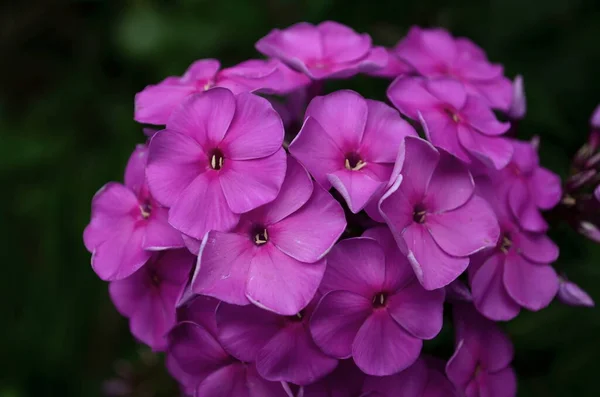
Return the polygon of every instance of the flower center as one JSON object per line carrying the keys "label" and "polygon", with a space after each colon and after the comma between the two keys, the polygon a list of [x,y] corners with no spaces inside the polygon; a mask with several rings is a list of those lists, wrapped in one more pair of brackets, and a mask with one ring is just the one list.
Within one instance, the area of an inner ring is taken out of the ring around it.
{"label": "flower center", "polygon": [[462,120],[460,118],[460,117],[455,111],[451,109],[445,108],[444,110],[448,116],[450,116],[452,120],[456,123],[457,123]]}
{"label": "flower center", "polygon": [[213,87],[214,86],[214,82],[212,80],[208,80],[202,87],[202,90],[205,91]]}
{"label": "flower center", "polygon": [[256,246],[260,246],[266,244],[268,241],[268,233],[266,228],[262,226],[255,227],[252,233],[252,237],[253,241]]}
{"label": "flower center", "polygon": [[380,292],[373,297],[372,302],[373,307],[377,308],[386,306],[387,297],[387,294],[383,292]]}
{"label": "flower center", "polygon": [[425,222],[426,215],[426,211],[419,205],[414,208],[413,217],[413,221],[417,223],[421,224]]}
{"label": "flower center", "polygon": [[304,319],[305,313],[304,309],[303,311],[302,309],[301,311],[294,315],[293,316],[289,316],[287,317],[288,321],[293,322],[300,322]]}
{"label": "flower center", "polygon": [[509,251],[513,244],[508,235],[504,235],[501,240],[499,246],[500,250],[504,253],[506,254]]}
{"label": "flower center", "polygon": [[345,160],[345,168],[352,171],[357,171],[361,169],[367,165],[367,163],[361,159],[361,158],[357,153],[353,152],[348,154],[347,153]]}
{"label": "flower center", "polygon": [[143,219],[147,219],[150,217],[152,208],[151,203],[147,201],[144,202],[144,203],[140,205],[140,209],[141,213]]}
{"label": "flower center", "polygon": [[221,150],[217,149],[215,149],[211,152],[210,159],[210,167],[214,170],[218,170],[222,169],[224,162],[224,156]]}

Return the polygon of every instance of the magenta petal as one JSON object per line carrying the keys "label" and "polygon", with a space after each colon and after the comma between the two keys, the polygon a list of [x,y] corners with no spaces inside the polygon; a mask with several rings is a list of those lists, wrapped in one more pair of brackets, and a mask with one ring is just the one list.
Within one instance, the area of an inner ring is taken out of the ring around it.
{"label": "magenta petal", "polygon": [[387,95],[393,105],[405,115],[415,120],[418,119],[418,112],[423,113],[432,110],[440,105],[441,101],[429,92],[425,87],[425,80],[421,78],[408,77],[404,76],[400,76],[388,87]]}
{"label": "magenta petal", "polygon": [[533,264],[516,254],[509,254],[505,260],[503,281],[507,291],[512,298],[522,306],[534,311],[539,310],[549,305],[552,300],[557,294],[559,285],[557,274],[551,266],[545,265]]}
{"label": "magenta petal", "polygon": [[[311,263],[323,258],[344,231],[346,223],[342,207],[329,193],[320,187],[315,186],[311,197],[301,209],[277,223],[270,226],[268,230],[270,240],[283,252],[299,261]],[[319,233],[315,233],[315,228],[319,229]]]}
{"label": "magenta petal", "polygon": [[144,249],[153,251],[171,248],[179,248],[184,246],[184,244],[181,233],[172,227],[168,222],[168,210],[165,208],[160,207],[152,209],[151,217],[148,221],[146,228],[143,244]]}
{"label": "magenta petal", "polygon": [[478,364],[473,352],[470,351],[469,347],[465,344],[465,340],[460,340],[453,355],[449,360],[446,366],[446,373],[451,382],[458,387],[462,389],[466,388],[469,383],[472,379]]}
{"label": "magenta petal", "polygon": [[202,239],[207,232],[212,230],[223,231],[231,230],[239,221],[239,215],[232,212],[228,205],[218,178],[213,172],[205,172],[197,177],[181,194],[169,211],[169,223],[182,232],[196,239]]}
{"label": "magenta petal", "polygon": [[[414,208],[415,204],[408,198],[400,187],[403,180],[402,174],[398,176],[391,187],[383,194],[378,203],[379,215],[392,231],[399,247],[403,249],[405,244],[400,235],[406,228],[414,222]],[[370,211],[373,211],[368,207]]]}
{"label": "magenta petal", "polygon": [[419,119],[425,132],[426,137],[430,140],[432,144],[445,150],[469,165],[471,162],[469,155],[459,140],[458,131],[458,126],[444,111],[437,110],[423,112],[420,116]]}
{"label": "magenta petal", "polygon": [[321,300],[312,315],[310,321],[310,330],[313,338],[317,346],[325,353],[330,356],[342,359],[351,357],[352,353],[352,344],[360,328],[372,311],[371,300],[349,291],[333,291],[326,294]]}
{"label": "magenta petal", "polygon": [[269,34],[258,41],[255,46],[258,51],[270,57],[279,58],[285,61],[292,57],[297,60],[318,59],[322,56],[322,46],[319,32],[314,25],[305,22],[301,22],[293,25],[284,30],[274,29]]}
{"label": "magenta petal", "polygon": [[156,85],[149,85],[140,92],[135,95],[135,109],[134,118],[136,122],[158,125],[165,125],[171,114],[187,97],[195,92],[196,88],[191,85],[172,82],[167,79]]}
{"label": "magenta petal", "polygon": [[235,114],[221,145],[227,157],[236,160],[247,160],[265,157],[273,154],[282,146],[284,132],[283,125],[280,117],[267,100],[250,93],[241,93],[236,98],[236,105]]}
{"label": "magenta petal", "polygon": [[146,185],[146,177],[145,172],[148,156],[148,146],[140,144],[135,149],[131,155],[126,166],[124,178],[125,186],[129,187],[138,197],[144,192]]}
{"label": "magenta petal", "polygon": [[429,183],[424,203],[428,211],[433,212],[439,212],[452,210],[461,206],[467,202],[473,193],[475,186],[473,179],[466,166],[455,157],[443,151],[440,154],[440,161],[433,174]]}
{"label": "magenta petal", "polygon": [[426,386],[429,383],[428,378],[427,369],[424,360],[420,359],[408,368],[396,374],[383,377],[368,376],[365,380],[363,391],[369,393],[362,397],[373,397],[377,396],[388,397],[424,397],[423,393]]}
{"label": "magenta petal", "polygon": [[167,123],[167,129],[173,130],[189,136],[195,139],[199,145],[206,149],[217,146],[223,139],[232,121],[236,108],[234,96],[228,89],[216,87],[200,94],[195,94],[186,99],[182,105],[173,111]]}
{"label": "magenta petal", "polygon": [[368,317],[359,330],[353,344],[352,353],[353,358],[358,367],[367,375],[382,376],[391,375],[409,367],[417,360],[422,347],[422,341],[409,335],[391,318],[386,310],[378,310]]}
{"label": "magenta petal", "polygon": [[503,280],[503,267],[502,258],[499,253],[488,259],[474,274],[471,281],[471,289],[474,303],[477,310],[486,317],[495,321],[506,321],[516,317],[520,310],[520,306],[509,296],[505,288]]}
{"label": "magenta petal", "polygon": [[371,40],[369,36],[365,34],[359,35],[352,29],[346,26],[333,21],[326,21],[319,24],[317,28],[320,34],[323,47],[323,56],[333,60],[338,63],[349,62],[362,58],[371,48]]}
{"label": "magenta petal", "polygon": [[97,275],[103,280],[109,281],[122,279],[129,276],[142,267],[151,256],[151,252],[143,249],[142,246],[145,233],[143,228],[120,224],[121,229],[109,239],[102,243],[94,249],[92,257],[92,266]]}
{"label": "magenta petal", "polygon": [[175,131],[164,130],[156,133],[152,138],[149,148],[149,154],[146,172],[149,186],[153,197],[165,206],[172,206],[181,194],[199,174],[204,173],[208,166],[208,160],[204,150],[193,138]]}
{"label": "magenta petal", "polygon": [[467,99],[467,94],[463,85],[457,80],[450,78],[438,78],[436,79],[426,80],[424,83],[425,88],[433,95],[445,104],[450,105],[450,107],[457,110],[463,108]]}
{"label": "magenta petal", "polygon": [[340,290],[353,292],[371,300],[374,294],[381,292],[385,279],[385,259],[383,250],[377,242],[369,238],[352,238],[343,240],[336,244],[327,257],[327,269],[320,288],[323,293]]}
{"label": "magenta petal", "polygon": [[298,210],[308,201],[312,194],[313,190],[313,183],[307,171],[291,156],[287,156],[287,164],[286,175],[280,190],[275,200],[260,209],[266,226],[276,223]]}
{"label": "magenta petal", "polygon": [[258,352],[278,331],[282,325],[281,317],[271,312],[259,308],[253,305],[244,306],[232,305],[225,303],[220,303],[217,309],[216,316],[219,340],[225,350],[238,359],[245,362],[254,362]]}
{"label": "magenta petal", "polygon": [[315,294],[324,274],[326,263],[324,259],[315,263],[303,263],[287,255],[273,245],[269,244],[258,249],[251,262],[246,289],[247,298],[256,305],[282,315],[294,315],[307,306]]}
{"label": "magenta petal", "polygon": [[503,397],[513,397],[517,395],[517,382],[516,375],[513,369],[509,367],[498,372],[492,373],[484,372],[480,374],[478,379],[480,396]]}
{"label": "magenta petal", "polygon": [[458,132],[458,136],[460,143],[466,150],[479,159],[492,165],[499,170],[505,167],[511,160],[513,153],[513,148],[509,141],[500,137],[492,137],[481,134],[472,128],[464,125],[459,125]]}
{"label": "magenta petal", "polygon": [[504,134],[510,127],[510,122],[503,123],[498,120],[490,108],[486,104],[476,97],[470,95],[461,113],[466,117],[468,124],[480,133],[490,136],[495,136]]}
{"label": "magenta petal", "polygon": [[428,214],[426,219],[425,224],[436,242],[445,252],[453,256],[469,256],[485,248],[496,246],[500,233],[498,222],[492,210],[487,202],[478,196],[474,196],[464,205],[454,210],[437,214]]}
{"label": "magenta petal", "polygon": [[561,181],[559,176],[546,169],[539,167],[535,169],[531,178],[531,186],[535,194],[535,202],[538,207],[545,210],[553,208],[560,201],[562,194]]}
{"label": "magenta petal", "polygon": [[350,150],[358,148],[362,140],[365,128],[368,111],[366,100],[356,92],[348,90],[340,90],[326,96],[318,97],[313,99],[306,110],[305,117],[311,117],[315,119],[341,150]]}
{"label": "magenta petal", "polygon": [[197,387],[194,395],[199,396],[224,397],[238,396],[241,397],[250,397],[246,382],[244,364],[240,363],[232,363],[213,372],[201,381]]}
{"label": "magenta petal", "polygon": [[521,181],[516,181],[509,190],[508,198],[511,211],[513,215],[517,220],[520,226],[527,231],[536,232],[543,232],[547,230],[548,225],[538,210],[525,182]]}
{"label": "magenta petal", "polygon": [[515,247],[524,257],[533,262],[546,264],[555,262],[559,255],[559,250],[557,245],[545,234],[532,233],[520,231],[511,234],[510,237]]}
{"label": "magenta petal", "polygon": [[196,293],[211,296],[229,303],[241,305],[250,304],[245,295],[246,289],[246,282],[249,272],[250,264],[253,257],[255,248],[251,241],[250,237],[233,233],[225,233],[212,231],[207,234],[202,243],[198,260],[198,264],[192,282],[192,290]]}
{"label": "magenta petal", "polygon": [[328,175],[328,179],[331,184],[343,197],[352,213],[357,213],[361,211],[385,183],[374,179],[365,172],[342,169]]}
{"label": "magenta petal", "polygon": [[398,151],[404,137],[417,135],[413,127],[400,117],[399,113],[394,109],[387,105],[381,102],[372,100],[366,100],[368,109],[368,115],[360,150],[367,162],[390,163],[394,163],[397,157]]}
{"label": "magenta petal", "polygon": [[467,267],[470,260],[466,257],[461,258],[450,256],[440,248],[427,230],[421,225],[415,223],[406,228],[402,236],[408,248],[408,258],[418,279],[425,289],[432,290],[446,286],[456,279]]}
{"label": "magenta petal", "polygon": [[178,309],[177,318],[179,322],[189,321],[199,325],[205,328],[213,335],[217,335],[216,317],[215,312],[219,303],[218,299],[203,295],[197,295],[184,302],[178,302]]}
{"label": "magenta petal", "polygon": [[334,370],[337,365],[337,360],[327,356],[319,350],[312,340],[308,331],[302,323],[292,323],[283,329],[271,339],[269,343],[258,353],[256,364],[258,372],[266,379],[274,381],[286,381],[301,385],[311,384]]}
{"label": "magenta petal", "polygon": [[311,117],[307,117],[299,133],[289,147],[290,154],[303,164],[319,184],[325,188],[329,188],[330,184],[327,178],[327,174],[343,168],[344,166],[345,155],[330,136],[324,130],[317,120]]}
{"label": "magenta petal", "polygon": [[404,141],[404,147],[400,149],[401,153],[397,162],[394,168],[392,179],[399,164],[403,150],[403,158],[400,171],[403,179],[400,185],[400,189],[408,199],[411,204],[416,204],[420,202],[426,194],[428,186],[439,161],[440,155],[438,151],[428,142],[422,139],[415,137],[406,137]]}
{"label": "magenta petal", "polygon": [[223,169],[219,171],[219,181],[228,206],[234,212],[239,214],[249,211],[274,200],[279,192],[285,176],[286,164],[286,154],[283,147],[276,152],[268,157],[252,160],[239,161],[237,160],[225,160]]}
{"label": "magenta petal", "polygon": [[389,296],[388,301],[388,311],[391,317],[408,332],[415,337],[422,339],[432,339],[440,332],[443,322],[443,304],[445,295],[443,289],[439,289],[431,291],[427,291],[416,281]]}

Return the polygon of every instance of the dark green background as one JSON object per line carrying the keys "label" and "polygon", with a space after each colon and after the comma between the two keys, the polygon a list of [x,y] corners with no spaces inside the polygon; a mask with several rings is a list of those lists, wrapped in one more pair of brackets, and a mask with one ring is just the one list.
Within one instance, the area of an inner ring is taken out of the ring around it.
{"label": "dark green background", "polygon": [[[134,93],[170,74],[181,74],[194,59],[214,56],[229,65],[257,55],[252,44],[271,29],[303,20],[315,22],[331,18],[372,34],[377,44],[393,45],[412,24],[445,26],[456,34],[470,37],[485,49],[493,61],[504,63],[509,77],[521,72],[525,76],[529,113],[520,127],[524,137],[541,135],[544,164],[562,174],[567,173],[569,158],[586,139],[589,114],[600,100],[600,2],[593,0],[400,1],[293,0],[143,1],[90,1],[30,0],[0,5],[0,197],[1,251],[0,396],[99,396],[101,383],[125,365],[114,362],[125,358],[140,370],[136,396],[171,386],[154,366],[144,365],[126,325],[109,303],[106,285],[93,274],[80,235],[88,220],[91,196],[108,180],[121,180],[124,165],[135,144],[144,140],[140,127],[132,121]],[[593,396],[598,395],[600,315],[594,309],[568,308],[556,303],[540,313],[524,313],[507,327],[515,341],[520,396]],[[568,230],[559,228],[553,235],[563,250],[558,265],[600,301],[600,269],[598,248]],[[361,78],[347,85],[371,97],[383,98],[385,82]]]}

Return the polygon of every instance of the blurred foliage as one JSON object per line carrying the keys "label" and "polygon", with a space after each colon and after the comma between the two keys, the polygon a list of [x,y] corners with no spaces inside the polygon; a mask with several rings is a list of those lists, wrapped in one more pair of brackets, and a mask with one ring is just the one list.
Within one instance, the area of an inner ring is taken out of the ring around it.
{"label": "blurred foliage", "polygon": [[[504,63],[509,77],[521,72],[525,78],[529,112],[520,129],[528,137],[539,135],[542,139],[542,158],[548,167],[564,175],[573,152],[586,140],[589,114],[600,99],[600,3],[595,0],[454,0],[389,1],[321,0],[187,0],[169,1],[32,0],[5,2],[0,5],[0,179],[3,190],[0,207],[2,276],[0,282],[2,312],[0,396],[97,396],[102,394],[102,381],[114,377],[119,360],[138,360],[138,349],[129,333],[126,321],[115,312],[108,298],[106,285],[93,274],[80,235],[88,220],[91,196],[108,180],[120,180],[130,150],[145,138],[132,119],[134,93],[170,74],[181,74],[194,59],[214,56],[227,66],[257,55],[252,44],[274,27],[283,27],[301,20],[316,22],[331,18],[373,35],[375,43],[392,45],[414,24],[446,27],[457,35],[468,36],[484,48],[493,61]],[[600,349],[600,316],[597,310],[569,308],[556,303],[539,313],[524,313],[507,327],[515,341],[520,396],[596,396]],[[552,232],[562,251],[558,266],[600,302],[600,249],[564,227]],[[385,82],[361,77],[346,85],[374,98],[384,98]],[[157,383],[169,382],[154,374]]]}

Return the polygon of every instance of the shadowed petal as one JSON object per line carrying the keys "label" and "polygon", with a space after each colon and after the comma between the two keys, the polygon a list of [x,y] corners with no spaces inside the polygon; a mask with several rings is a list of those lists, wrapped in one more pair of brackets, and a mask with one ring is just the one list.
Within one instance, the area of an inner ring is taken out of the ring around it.
{"label": "shadowed petal", "polygon": [[374,396],[391,397],[401,396],[404,397],[422,397],[425,388],[428,382],[427,369],[424,360],[420,359],[406,369],[396,374],[382,377],[368,376],[365,380],[363,391],[370,393],[378,393],[376,394],[367,394],[368,397]]}
{"label": "shadowed petal", "polygon": [[538,210],[525,182],[519,180],[514,182],[508,193],[509,204],[512,214],[517,220],[520,226],[527,231],[536,232],[543,232],[547,230],[548,225]]}
{"label": "shadowed petal", "polygon": [[458,137],[461,145],[470,153],[474,156],[499,170],[508,165],[512,158],[513,154],[513,148],[509,141],[500,137],[492,137],[481,134],[475,130],[468,126],[463,125],[459,125],[458,130]]}
{"label": "shadowed petal", "polygon": [[557,205],[561,198],[562,192],[560,177],[547,169],[541,168],[536,168],[531,178],[532,189],[536,193],[534,198],[537,206],[542,209],[550,209]]}
{"label": "shadowed petal", "polygon": [[189,95],[193,94],[197,90],[194,86],[173,81],[174,80],[168,78],[156,85],[150,85],[146,87],[140,92],[135,95],[135,109],[134,118],[136,122],[158,125],[165,125],[171,114]]}
{"label": "shadowed petal", "polygon": [[559,250],[557,245],[545,234],[531,233],[521,231],[517,232],[511,233],[510,238],[518,252],[532,262],[548,264],[556,261],[559,255]]}
{"label": "shadowed petal", "polygon": [[557,293],[559,285],[556,273],[552,267],[548,265],[542,265],[530,263],[521,256],[516,254],[509,254],[505,260],[503,281],[507,291],[514,300],[521,305],[531,310],[536,311],[548,306]]}
{"label": "shadowed petal", "polygon": [[512,368],[506,368],[501,371],[494,373],[482,372],[477,380],[479,385],[479,396],[502,397],[513,397],[517,395],[517,381],[515,373]]}
{"label": "shadowed petal", "polygon": [[340,193],[347,203],[350,210],[354,213],[358,213],[366,206],[369,201],[385,182],[374,179],[365,172],[342,169],[328,175],[328,179],[332,186]]}
{"label": "shadowed petal", "polygon": [[497,321],[506,321],[516,317],[520,310],[520,306],[509,296],[506,290],[502,279],[503,275],[503,258],[498,254],[489,258],[476,272],[473,276],[471,282],[471,289],[474,303],[478,311],[490,319]]}

